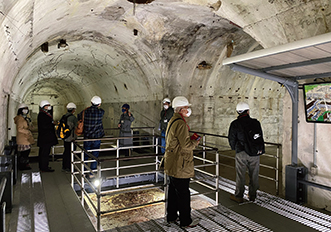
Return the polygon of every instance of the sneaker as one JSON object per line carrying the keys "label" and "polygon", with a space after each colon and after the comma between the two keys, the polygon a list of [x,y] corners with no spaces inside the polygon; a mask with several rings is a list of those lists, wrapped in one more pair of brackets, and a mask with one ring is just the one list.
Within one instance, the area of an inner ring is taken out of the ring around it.
{"label": "sneaker", "polygon": [[239,198],[237,197],[233,194],[231,194],[230,197],[230,199],[238,203],[243,203],[244,202],[243,198]]}
{"label": "sneaker", "polygon": [[201,219],[196,219],[192,220],[192,221],[189,225],[185,226],[181,226],[181,228],[190,228],[195,227],[199,224],[200,220]]}
{"label": "sneaker", "polygon": [[249,201],[254,202],[256,198],[254,195],[254,197],[252,196],[253,197],[249,196],[248,195]]}

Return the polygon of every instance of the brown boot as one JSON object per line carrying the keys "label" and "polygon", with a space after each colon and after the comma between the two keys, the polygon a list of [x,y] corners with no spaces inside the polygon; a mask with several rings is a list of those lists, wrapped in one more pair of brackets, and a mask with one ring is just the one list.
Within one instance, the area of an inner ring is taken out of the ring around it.
{"label": "brown boot", "polygon": [[243,203],[244,202],[243,198],[239,198],[232,194],[230,195],[230,199],[238,203]]}

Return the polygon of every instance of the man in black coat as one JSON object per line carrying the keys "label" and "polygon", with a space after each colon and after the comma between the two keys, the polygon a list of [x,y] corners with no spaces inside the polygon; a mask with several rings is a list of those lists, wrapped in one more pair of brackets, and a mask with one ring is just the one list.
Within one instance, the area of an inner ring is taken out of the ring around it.
{"label": "man in black coat", "polygon": [[262,129],[260,123],[257,119],[254,119],[249,116],[249,107],[247,103],[242,102],[237,104],[236,110],[238,114],[238,118],[232,122],[229,129],[229,133],[228,138],[231,149],[236,151],[235,163],[236,171],[236,187],[235,194],[231,195],[229,198],[239,203],[243,203],[243,197],[245,189],[245,181],[246,169],[248,169],[249,179],[250,177],[249,185],[249,189],[248,196],[250,201],[255,201],[257,191],[259,187],[259,174],[260,156],[265,152],[265,148]]}
{"label": "man in black coat", "polygon": [[51,113],[52,108],[50,104],[47,100],[43,100],[40,104],[40,111],[38,115],[38,139],[37,144],[39,148],[39,167],[40,171],[45,172],[54,172],[54,168],[53,170],[49,165],[49,156],[52,145],[53,146],[59,143],[56,136],[55,131],[54,125],[56,124],[53,120]]}

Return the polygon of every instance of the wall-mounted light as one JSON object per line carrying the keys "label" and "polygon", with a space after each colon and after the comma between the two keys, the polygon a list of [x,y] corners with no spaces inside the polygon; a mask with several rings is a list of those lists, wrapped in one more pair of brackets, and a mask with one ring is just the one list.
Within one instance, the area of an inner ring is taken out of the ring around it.
{"label": "wall-mounted light", "polygon": [[65,39],[61,39],[59,43],[58,44],[58,48],[64,48],[68,46],[68,44],[67,44]]}

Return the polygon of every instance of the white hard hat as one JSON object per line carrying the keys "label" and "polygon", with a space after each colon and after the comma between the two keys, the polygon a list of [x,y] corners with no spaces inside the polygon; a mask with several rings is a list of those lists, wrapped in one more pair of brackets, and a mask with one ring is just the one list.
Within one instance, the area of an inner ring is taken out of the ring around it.
{"label": "white hard hat", "polygon": [[237,104],[236,109],[236,110],[239,114],[244,112],[245,110],[249,110],[249,106],[248,104],[244,102],[241,102]]}
{"label": "white hard hat", "polygon": [[92,97],[91,101],[94,105],[98,105],[101,104],[101,98],[99,96],[96,96]]}
{"label": "white hard hat", "polygon": [[66,108],[69,109],[76,109],[76,105],[73,103],[71,102],[67,104]]}
{"label": "white hard hat", "polygon": [[162,102],[164,105],[164,103],[168,103],[171,104],[171,100],[168,98],[164,98]]}
{"label": "white hard hat", "polygon": [[50,105],[49,101],[46,100],[42,100],[40,103],[40,107],[42,108],[46,105]]}
{"label": "white hard hat", "polygon": [[178,96],[174,98],[172,103],[172,107],[175,108],[180,107],[191,106],[191,105],[188,101],[186,97],[182,96]]}
{"label": "white hard hat", "polygon": [[24,108],[28,108],[29,107],[25,104],[23,103],[20,103],[18,107],[18,109]]}

